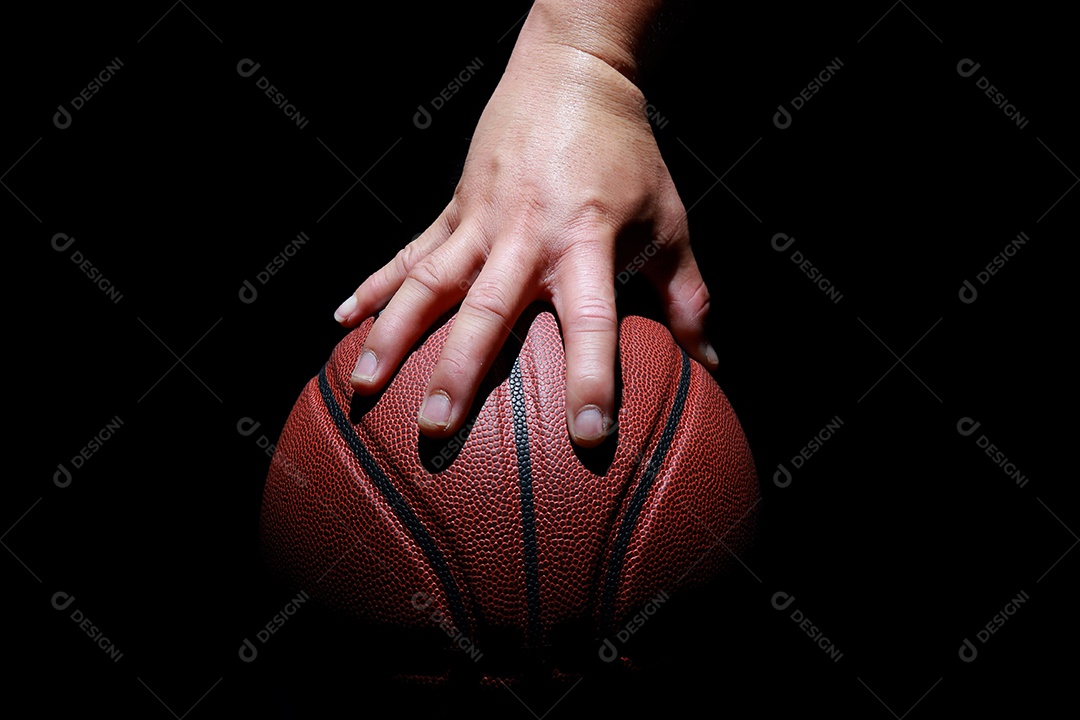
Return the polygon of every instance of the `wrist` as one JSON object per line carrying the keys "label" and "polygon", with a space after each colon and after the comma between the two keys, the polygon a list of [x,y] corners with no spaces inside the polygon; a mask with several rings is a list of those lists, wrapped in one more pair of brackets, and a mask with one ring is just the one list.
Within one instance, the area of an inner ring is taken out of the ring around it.
{"label": "wrist", "polygon": [[528,15],[515,46],[514,54],[527,53],[539,46],[555,44],[566,46],[599,59],[632,82],[636,82],[640,67],[640,55],[649,26],[660,2],[615,3],[603,2],[568,2],[564,0],[537,0]]}

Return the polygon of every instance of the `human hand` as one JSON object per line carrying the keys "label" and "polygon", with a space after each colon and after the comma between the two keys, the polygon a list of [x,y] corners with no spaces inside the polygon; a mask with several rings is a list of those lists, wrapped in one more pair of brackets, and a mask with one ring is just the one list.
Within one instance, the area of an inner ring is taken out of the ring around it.
{"label": "human hand", "polygon": [[644,95],[627,77],[594,54],[551,40],[526,40],[524,29],[508,67],[479,121],[453,198],[431,226],[361,285],[334,315],[347,328],[384,309],[370,331],[351,380],[354,390],[367,396],[387,384],[410,348],[444,312],[462,303],[427,387],[418,420],[422,433],[443,438],[460,428],[481,381],[523,309],[537,299],[552,303],[561,321],[566,360],[566,407],[569,435],[581,447],[599,444],[613,425],[615,361],[618,337],[614,284],[617,242],[621,254],[649,257],[642,270],[658,289],[672,333],[687,352],[713,370],[717,365],[716,353],[703,334],[710,298],[691,251],[685,211],[644,114]]}

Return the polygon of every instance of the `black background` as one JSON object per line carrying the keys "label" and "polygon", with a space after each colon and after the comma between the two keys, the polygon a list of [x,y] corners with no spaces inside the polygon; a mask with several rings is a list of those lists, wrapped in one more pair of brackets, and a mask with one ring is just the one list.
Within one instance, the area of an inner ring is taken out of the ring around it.
{"label": "black background", "polygon": [[[885,2],[858,8],[697,8],[678,19],[644,90],[665,121],[656,136],[687,207],[694,247],[713,294],[711,329],[722,358],[718,379],[740,416],[756,457],[763,490],[760,542],[724,580],[656,616],[633,643],[658,649],[664,665],[628,682],[590,671],[550,712],[550,717],[657,711],[775,716],[809,710],[872,718],[1021,711],[1038,717],[1067,702],[1075,673],[1076,507],[1072,490],[1072,263],[1077,205],[1073,35],[1060,9],[1031,3],[1004,11]],[[269,460],[256,441],[276,438],[297,394],[343,334],[330,314],[359,282],[436,217],[453,190],[474,125],[507,59],[527,4],[365,7],[360,15],[317,3],[284,10],[149,3],[138,9],[44,7],[6,22],[2,217],[14,258],[6,263],[15,438],[9,438],[0,574],[6,591],[4,701],[51,715],[90,707],[147,717],[253,714],[287,717],[394,710],[417,713],[434,703],[479,715],[544,716],[566,688],[429,695],[386,682],[386,665],[412,652],[307,604],[246,664],[237,652],[296,593],[265,576],[257,545],[258,504]],[[782,131],[771,117],[835,57],[844,65]],[[65,591],[124,654],[114,663],[50,599]],[[476,57],[484,67],[420,130],[412,115]],[[61,489],[53,474],[117,415],[124,425]],[[837,415],[843,427],[781,489],[773,475]],[[62,129],[51,118],[117,56],[124,66]],[[975,86],[985,74],[1031,122],[1021,130]],[[264,74],[310,121],[298,129],[254,84]],[[975,275],[1022,230],[1031,240],[984,286]],[[835,663],[789,617],[797,607],[844,653]],[[788,258],[797,249],[844,295],[834,304]],[[78,249],[124,296],[115,304],[69,260]],[[1022,488],[975,445],[983,434],[1030,479]],[[311,240],[266,283],[256,275],[301,231]],[[1031,598],[984,644],[975,634],[1022,591]],[[797,238],[783,254],[769,244],[776,232]],[[955,429],[963,416],[982,423],[970,438]],[[969,305],[957,295],[966,278],[980,293]],[[76,237],[64,253],[49,244],[56,232]],[[957,655],[966,637],[979,648],[973,663]],[[796,597],[787,612],[771,606],[777,591]],[[250,79],[236,73],[243,57],[261,64]],[[972,78],[956,72],[963,57],[981,63]],[[251,437],[236,432],[241,417],[261,423]],[[259,290],[252,304],[238,297],[245,279]]]}

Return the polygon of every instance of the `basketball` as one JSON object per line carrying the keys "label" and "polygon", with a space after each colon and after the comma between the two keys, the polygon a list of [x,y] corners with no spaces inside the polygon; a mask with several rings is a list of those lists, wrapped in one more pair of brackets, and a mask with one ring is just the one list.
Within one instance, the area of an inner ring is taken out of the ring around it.
{"label": "basketball", "polygon": [[586,625],[600,638],[624,625],[646,603],[708,581],[734,564],[752,540],[759,489],[751,452],[732,406],[710,374],[680,349],[664,325],[635,315],[620,319],[617,424],[601,447],[584,450],[572,445],[565,421],[565,366],[559,324],[547,306],[534,306],[519,322],[498,360],[490,369],[461,432],[438,442],[420,435],[416,419],[422,394],[454,318],[432,332],[406,359],[387,389],[372,398],[354,395],[348,379],[374,320],[368,319],[341,340],[322,370],[303,388],[277,443],[264,491],[261,519],[262,544],[269,566],[322,603],[378,625],[420,629],[438,623],[454,651],[475,652],[487,634],[513,635],[523,647],[547,642],[560,627]]}

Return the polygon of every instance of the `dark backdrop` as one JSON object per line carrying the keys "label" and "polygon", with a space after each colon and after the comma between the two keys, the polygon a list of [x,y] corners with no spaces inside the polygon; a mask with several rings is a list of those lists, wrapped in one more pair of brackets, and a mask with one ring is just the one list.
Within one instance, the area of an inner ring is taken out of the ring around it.
{"label": "dark backdrop", "polygon": [[[528,5],[418,7],[400,2],[353,12],[314,3],[288,9],[161,2],[130,9],[48,6],[6,21],[2,212],[12,260],[6,264],[16,435],[9,440],[0,571],[5,590],[5,701],[55,715],[88,707],[145,717],[362,715],[387,708],[415,714],[431,704],[478,715],[555,717],[671,710],[780,716],[810,709],[857,717],[927,717],[992,711],[1048,715],[1075,682],[1077,534],[1073,457],[1072,242],[1076,236],[1075,38],[1065,15],[1048,2],[995,12],[967,4],[869,3],[856,10],[813,7],[706,8],[672,19],[673,33],[646,82],[657,137],[687,207],[694,245],[715,300],[710,324],[722,359],[717,378],[739,414],[755,454],[762,485],[761,540],[722,581],[657,614],[632,642],[664,659],[657,669],[629,681],[590,671],[572,688],[429,695],[386,683],[387,666],[418,654],[306,604],[245,663],[238,653],[295,595],[261,568],[256,532],[267,454],[299,391],[343,334],[330,315],[340,300],[434,218],[451,194],[476,120],[498,79]],[[479,69],[421,129],[413,116],[470,64]],[[264,75],[303,116],[299,127],[257,87]],[[992,83],[1024,119],[1019,126],[979,86]],[[831,64],[832,76],[797,109],[792,100]],[[83,103],[71,102],[102,71],[113,76]],[[84,616],[108,638],[112,656],[77,624]],[[832,656],[798,623],[803,617],[829,641]],[[781,104],[791,117],[785,128],[773,121]]]}

